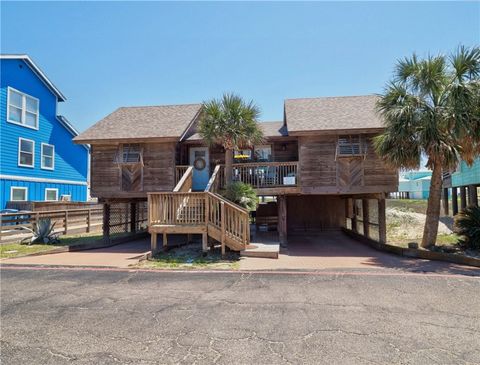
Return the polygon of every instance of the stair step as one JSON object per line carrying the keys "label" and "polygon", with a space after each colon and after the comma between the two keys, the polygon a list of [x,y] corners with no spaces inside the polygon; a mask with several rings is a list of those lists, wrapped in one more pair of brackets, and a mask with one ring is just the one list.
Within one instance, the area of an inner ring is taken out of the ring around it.
{"label": "stair step", "polygon": [[246,249],[240,252],[240,255],[246,257],[270,258],[277,259],[279,254],[280,246],[279,244],[267,243],[269,244],[257,243],[251,243]]}

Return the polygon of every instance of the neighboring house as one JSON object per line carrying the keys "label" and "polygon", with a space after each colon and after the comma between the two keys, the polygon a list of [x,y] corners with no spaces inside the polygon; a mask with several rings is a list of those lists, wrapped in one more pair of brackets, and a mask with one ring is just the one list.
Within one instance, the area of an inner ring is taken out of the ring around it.
{"label": "neighboring house", "polygon": [[468,205],[474,205],[478,206],[478,189],[480,186],[480,158],[477,158],[471,166],[469,166],[462,160],[455,171],[450,173],[445,173],[443,176],[443,186],[444,190],[443,194],[444,208],[445,213],[448,214],[448,197],[452,196],[452,214],[455,215],[459,212],[458,201],[458,195],[460,195],[460,209],[463,210]]}
{"label": "neighboring house", "polygon": [[88,146],[73,145],[72,138],[79,134],[64,116],[57,116],[57,103],[65,101],[65,97],[27,55],[0,55],[1,88],[0,93],[0,209],[4,209],[10,201],[52,201],[64,199],[75,201],[87,201],[87,180],[89,153]]}
{"label": "neighboring house", "polygon": [[429,195],[430,184],[431,178],[431,171],[427,170],[421,171],[409,171],[401,174],[399,181],[399,187],[398,192],[403,193],[403,197],[414,199],[428,199]]}
{"label": "neighboring house", "polygon": [[[234,154],[241,160],[234,163],[234,179],[251,184],[260,196],[275,196],[278,208],[278,229],[280,242],[286,242],[290,235],[346,228],[381,241],[385,241],[385,195],[398,189],[398,172],[386,166],[374,151],[371,138],[383,131],[382,122],[375,112],[376,96],[356,96],[285,100],[283,121],[260,123],[265,133],[265,142],[259,146],[247,146]],[[91,144],[91,193],[105,203],[105,217],[109,217],[109,207],[119,203],[131,202],[132,223],[138,211],[132,203],[146,200],[148,195],[149,230],[152,234],[152,247],[156,249],[156,235],[171,233],[202,233],[205,245],[208,236],[236,250],[243,250],[250,240],[248,214],[215,194],[223,185],[224,151],[221,146],[208,147],[197,133],[196,128],[202,112],[201,104],[141,107],[121,107],[75,138],[76,143]]]}

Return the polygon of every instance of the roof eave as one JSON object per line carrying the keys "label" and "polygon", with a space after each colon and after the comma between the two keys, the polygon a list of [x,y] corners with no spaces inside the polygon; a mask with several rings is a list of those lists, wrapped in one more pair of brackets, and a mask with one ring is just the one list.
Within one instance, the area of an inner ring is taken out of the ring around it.
{"label": "roof eave", "polygon": [[59,101],[63,102],[66,101],[66,98],[56,86],[48,78],[43,72],[33,61],[28,55],[24,54],[0,54],[0,59],[20,59],[24,61],[30,68],[44,83],[57,97]]}

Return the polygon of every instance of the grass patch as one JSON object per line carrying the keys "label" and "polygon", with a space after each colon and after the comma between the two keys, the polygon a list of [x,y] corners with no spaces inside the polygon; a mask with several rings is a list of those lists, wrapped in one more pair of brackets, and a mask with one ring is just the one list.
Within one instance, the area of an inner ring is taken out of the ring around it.
{"label": "grass patch", "polygon": [[29,245],[18,243],[11,243],[7,244],[0,244],[0,259],[10,258],[23,256],[35,253],[50,251],[57,248],[64,246],[60,243],[55,245],[41,244],[37,244]]}
{"label": "grass patch", "polygon": [[[417,242],[420,248],[422,237],[413,239],[400,236],[391,236],[386,238],[389,244],[405,248],[408,248],[408,242]],[[437,237],[436,246],[440,247],[443,246],[457,246],[459,238],[456,234],[439,234]]]}
{"label": "grass patch", "polygon": [[239,254],[231,252],[227,254],[225,258],[221,258],[221,252],[219,248],[217,248],[213,251],[208,251],[205,255],[203,254],[201,244],[194,243],[175,248],[173,248],[166,252],[161,252],[149,260],[144,261],[137,266],[144,268],[169,269],[238,269],[239,265]]}
{"label": "grass patch", "polygon": [[386,199],[386,208],[395,208],[401,211],[408,212],[412,212],[425,214],[427,207],[427,200],[417,199]]}

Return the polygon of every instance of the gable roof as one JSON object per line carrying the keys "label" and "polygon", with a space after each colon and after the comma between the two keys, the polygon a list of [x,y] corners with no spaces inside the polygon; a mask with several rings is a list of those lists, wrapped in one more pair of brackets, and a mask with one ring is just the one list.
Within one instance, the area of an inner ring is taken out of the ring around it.
{"label": "gable roof", "polygon": [[273,122],[261,122],[258,124],[262,127],[264,134],[265,137],[279,137],[286,136],[288,135],[288,131],[283,121],[275,121]]}
{"label": "gable roof", "polygon": [[23,60],[41,80],[57,97],[59,101],[66,101],[66,98],[54,84],[48,78],[43,72],[33,61],[28,55],[22,54],[0,54],[0,59],[16,59]]}
{"label": "gable roof", "polygon": [[75,142],[84,143],[100,142],[110,140],[147,139],[180,139],[200,113],[202,104],[185,104],[181,105],[150,106],[136,107],[123,107],[119,108],[73,139]]}
{"label": "gable roof", "polygon": [[290,135],[300,134],[313,131],[375,129],[382,129],[384,128],[381,118],[375,113],[375,104],[378,97],[374,95],[365,95],[363,96],[327,97],[315,98],[289,99],[285,100],[285,119],[288,126],[288,131]]}

